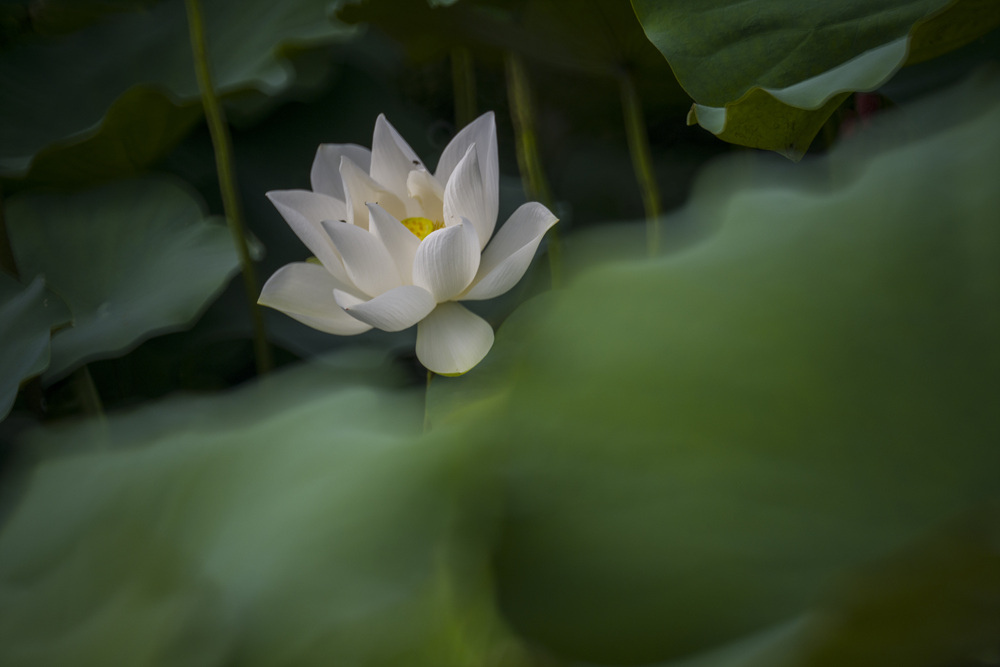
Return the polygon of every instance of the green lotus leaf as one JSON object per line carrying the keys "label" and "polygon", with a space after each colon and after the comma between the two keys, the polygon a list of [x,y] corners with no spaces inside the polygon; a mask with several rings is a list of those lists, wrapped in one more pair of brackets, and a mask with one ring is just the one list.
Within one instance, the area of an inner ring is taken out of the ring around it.
{"label": "green lotus leaf", "polygon": [[43,372],[49,366],[50,342],[50,333],[53,328],[70,320],[68,310],[56,297],[46,291],[44,279],[38,276],[26,288],[9,275],[0,273],[0,383],[0,420],[6,417],[14,402],[20,383]]}
{"label": "green lotus leaf", "polygon": [[726,1],[697,3],[674,0],[633,0],[633,7],[648,36],[672,66],[679,82],[695,100],[689,119],[731,143],[777,151],[797,161],[828,118],[850,92],[876,90],[906,63],[924,61],[970,42],[1000,25],[1000,16],[993,2],[978,0],[890,0],[800,4],[779,0],[749,3]]}
{"label": "green lotus leaf", "polygon": [[[6,92],[0,110],[0,177],[14,181],[38,177],[41,182],[77,182],[132,173],[169,150],[199,116],[200,99],[191,52],[184,2],[158,2],[143,11],[115,12],[72,34],[25,39],[0,53],[0,86]],[[290,58],[297,51],[347,38],[353,31],[327,18],[330,0],[300,0],[281,2],[221,0],[204,3],[207,38],[215,86],[236,112],[254,113],[295,84],[295,71]],[[58,153],[69,148],[72,164],[62,167]],[[94,165],[82,173],[75,166],[94,157]],[[141,119],[150,119],[149,128],[142,127]]]}
{"label": "green lotus leaf", "polygon": [[516,658],[524,652],[496,616],[484,566],[485,535],[454,531],[479,493],[466,442],[453,438],[420,438],[423,392],[393,390],[383,368],[343,355],[275,374],[266,380],[217,397],[176,397],[106,421],[34,430],[21,443],[31,451],[49,451],[0,533],[0,663],[19,667],[92,664],[125,664],[143,667],[242,665],[251,666],[348,664],[399,667],[415,665],[525,665]]}
{"label": "green lotus leaf", "polygon": [[[1000,189],[1000,81],[988,75],[922,106],[904,107],[826,157],[794,166],[747,153],[702,176],[683,218],[697,220],[705,238],[661,258],[601,264],[606,244],[593,243],[588,268],[567,288],[525,304],[500,328],[494,348],[480,367],[454,382],[432,383],[435,429],[466,420],[505,454],[500,472],[507,509],[495,558],[501,607],[516,630],[560,656],[601,664],[638,664],[675,659],[758,641],[784,658],[755,666],[856,664],[837,655],[902,656],[924,648],[943,665],[995,645],[1000,591],[995,572],[996,512],[968,519],[999,496],[994,473],[1000,466],[999,384],[1000,288]],[[954,521],[971,526],[949,537]],[[744,665],[713,658],[704,665]]]}
{"label": "green lotus leaf", "polygon": [[238,262],[228,230],[218,219],[207,219],[201,202],[186,188],[170,180],[149,178],[118,183],[72,194],[34,193],[11,197],[6,204],[7,225],[19,268],[24,276],[44,275],[48,286],[67,303],[73,318],[73,326],[53,336],[51,365],[44,375],[46,382],[61,376],[88,360],[118,355],[158,332],[181,329],[191,323],[238,269]]}
{"label": "green lotus leaf", "polygon": [[[177,106],[170,96],[158,89],[145,86],[133,86],[112,102],[93,134],[85,140],[70,139],[45,146],[35,154],[28,176],[24,179],[34,186],[58,185],[70,182],[83,182],[128,177],[162,158],[202,117],[201,107],[196,104]],[[16,190],[20,181],[12,184]]]}
{"label": "green lotus leaf", "polygon": [[73,32],[88,26],[110,14],[147,9],[155,4],[165,0],[45,0],[45,2],[31,1],[31,26],[33,30],[42,34],[61,34]]}

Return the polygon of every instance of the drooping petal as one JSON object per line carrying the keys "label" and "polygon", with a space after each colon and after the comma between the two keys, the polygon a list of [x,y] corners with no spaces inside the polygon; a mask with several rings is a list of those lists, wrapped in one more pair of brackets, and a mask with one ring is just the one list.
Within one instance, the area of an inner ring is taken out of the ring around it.
{"label": "drooping petal", "polygon": [[342,281],[348,280],[340,255],[321,225],[321,221],[344,219],[346,212],[345,204],[326,195],[302,190],[269,191],[266,195],[299,238],[333,276]]}
{"label": "drooping petal", "polygon": [[464,218],[470,221],[476,230],[480,250],[485,246],[493,232],[496,220],[496,211],[494,207],[491,218],[484,197],[483,180],[480,173],[476,146],[469,147],[465,155],[456,167],[445,187],[443,209],[445,226],[455,225]]}
{"label": "drooping petal", "polygon": [[370,230],[382,243],[388,251],[397,267],[401,279],[404,284],[412,283],[413,265],[416,252],[420,244],[420,239],[400,222],[377,204],[369,204],[368,208],[370,212]]}
{"label": "drooping petal", "polygon": [[348,157],[344,156],[341,160],[340,171],[346,195],[346,222],[367,230],[369,220],[368,211],[366,207],[366,203],[377,203],[394,216],[401,219],[406,216],[406,207],[400,197],[373,180],[370,176]]}
{"label": "drooping petal", "polygon": [[340,335],[355,335],[369,330],[371,326],[347,314],[335,301],[334,291],[347,287],[332,276],[322,266],[306,263],[293,263],[282,267],[270,277],[263,287],[257,303],[276,309],[313,328],[329,333]]}
{"label": "drooping petal", "polygon": [[558,220],[546,207],[536,202],[521,205],[500,229],[483,253],[477,274],[467,292],[461,296],[461,300],[480,300],[493,298],[508,291],[519,281],[526,271],[543,236]]}
{"label": "drooping petal", "polygon": [[415,199],[419,206],[419,211],[412,214],[438,221],[444,221],[443,205],[444,189],[441,183],[428,172],[421,170],[414,170],[409,173],[407,180],[407,192],[410,198]]}
{"label": "drooping petal", "polygon": [[431,371],[443,375],[458,375],[468,371],[482,360],[491,348],[494,341],[494,333],[489,323],[456,302],[440,303],[418,326],[416,348],[417,357],[422,364]]}
{"label": "drooping petal", "polygon": [[403,138],[381,113],[376,120],[373,138],[370,174],[373,179],[391,192],[401,194],[406,192],[406,180],[410,171],[422,167],[420,159]]}
{"label": "drooping petal", "polygon": [[[311,170],[311,183],[313,191],[331,196],[345,202],[346,196],[340,171],[341,158],[346,156],[367,173],[370,168],[371,158],[371,150],[355,144],[321,144],[318,149]],[[342,216],[336,219],[347,219]]]}
{"label": "drooping petal", "polygon": [[426,289],[433,294],[438,302],[450,300],[465,290],[476,274],[480,260],[480,253],[476,232],[469,221],[463,219],[458,225],[437,230],[428,235],[417,248],[413,266],[413,283]]}
{"label": "drooping petal", "polygon": [[432,295],[423,288],[412,285],[402,285],[366,301],[340,290],[333,291],[336,302],[350,315],[359,320],[379,329],[390,332],[401,331],[414,325],[427,316],[437,305]]}
{"label": "drooping petal", "polygon": [[337,221],[324,221],[323,226],[342,256],[347,275],[351,283],[368,296],[374,297],[402,284],[395,262],[384,245],[371,233],[353,225]]}
{"label": "drooping petal", "polygon": [[487,217],[495,222],[497,216],[499,183],[498,156],[495,121],[493,111],[484,114],[461,130],[445,148],[438,163],[434,176],[442,183],[447,183],[458,164],[465,155],[469,146],[476,145],[480,172],[483,184],[484,200]]}

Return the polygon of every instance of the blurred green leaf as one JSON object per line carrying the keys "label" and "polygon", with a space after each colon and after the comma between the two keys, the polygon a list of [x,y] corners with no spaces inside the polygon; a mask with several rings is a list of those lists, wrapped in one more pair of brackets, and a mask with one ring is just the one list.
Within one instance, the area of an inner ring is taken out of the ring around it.
{"label": "blurred green leaf", "polygon": [[[421,665],[511,667],[524,664],[524,651],[503,628],[492,605],[482,551],[486,532],[455,532],[478,508],[469,502],[479,496],[465,441],[452,437],[418,440],[423,402],[421,393],[376,388],[348,371],[357,364],[345,356],[280,373],[225,396],[174,399],[96,424],[34,431],[25,446],[77,451],[73,456],[51,457],[34,472],[29,488],[0,534],[0,661],[5,665],[49,667],[86,664],[171,665],[371,665],[377,667]],[[378,367],[368,367],[368,376],[379,377]]]}
{"label": "blurred green leaf", "polygon": [[[938,656],[962,659],[968,650],[1000,641],[994,624],[998,593],[985,550],[996,524],[976,523],[969,541],[943,541],[945,556],[925,558],[921,542],[950,521],[998,498],[1000,333],[1000,189],[1000,83],[995,75],[943,93],[935,102],[894,113],[826,158],[794,167],[755,155],[724,163],[701,178],[687,215],[716,233],[663,259],[600,264],[606,246],[594,243],[587,269],[566,289],[526,303],[500,328],[492,354],[464,379],[432,384],[435,428],[463,420],[505,453],[501,473],[508,508],[495,560],[501,606],[519,633],[563,656],[612,665],[660,661],[721,647],[828,609],[849,626],[857,615]],[[821,635],[835,655],[858,653],[878,635],[874,630],[854,644],[851,635]],[[879,577],[885,588],[854,582],[858,572],[880,562],[899,578]],[[968,579],[939,577],[944,594],[921,579],[939,564],[943,573],[967,570]],[[812,664],[783,644],[779,653],[796,665]],[[970,633],[955,637],[949,615]],[[893,624],[903,607],[912,626]],[[836,601],[836,590],[858,592]]]}
{"label": "blurred green leaf", "polygon": [[52,328],[69,320],[69,314],[65,306],[51,294],[46,292],[44,279],[38,276],[26,288],[9,275],[0,272],[0,382],[0,420],[6,417],[14,402],[20,383],[43,372],[49,366],[50,332]]}
{"label": "blurred green leaf", "polygon": [[[35,154],[26,180],[33,186],[56,185],[131,176],[163,157],[202,117],[200,105],[192,104],[178,107],[172,97],[158,89],[144,86],[133,86],[113,101],[91,136],[83,141],[70,140],[47,145]],[[13,184],[16,189],[20,182]]]}
{"label": "blurred green leaf", "polygon": [[765,630],[738,642],[682,660],[658,663],[657,667],[829,667],[847,665],[854,667],[882,667],[886,665],[970,667],[994,663],[1000,613],[1000,569],[996,562],[996,546],[1000,531],[1000,515],[994,506],[961,518],[904,549],[852,575],[841,577],[823,605],[793,620]]}
{"label": "blurred green leaf", "polygon": [[484,62],[500,62],[506,52],[515,52],[550,66],[605,76],[617,76],[626,70],[651,70],[656,72],[661,89],[670,73],[655,49],[643,38],[642,29],[628,5],[616,0],[582,0],[574,4],[571,12],[561,0],[522,0],[515,2],[467,1],[451,3],[429,3],[425,0],[365,0],[345,5],[338,15],[348,23],[367,22],[378,26],[406,47],[412,56],[420,61],[446,57],[454,46],[469,48]]}
{"label": "blurred green leaf", "polygon": [[[0,110],[0,177],[10,180],[37,179],[42,183],[88,181],[129,174],[166,153],[199,116],[200,102],[191,55],[185,9],[182,2],[159,2],[143,11],[116,13],[72,34],[25,41],[0,52],[0,86],[6,92]],[[327,17],[332,0],[299,0],[288,2],[218,0],[205,4],[205,17],[211,63],[217,88],[237,112],[256,114],[295,83],[295,72],[288,58],[297,50],[328,44],[348,37],[353,31]],[[89,169],[80,172],[78,165],[93,159]],[[60,161],[64,149],[72,150],[65,164]]]}
{"label": "blurred green leaf", "polygon": [[912,665],[942,665],[968,661],[994,653],[1000,640],[1000,568],[997,551],[1000,540],[1000,514],[995,506],[968,517],[935,533],[906,550],[864,570],[834,593],[807,633],[801,664],[811,667],[831,667],[848,664],[859,667],[881,667],[887,664]]}
{"label": "blurred green leaf", "polygon": [[874,90],[883,84],[906,62],[918,62],[964,45],[1000,25],[1000,16],[993,2],[978,0],[892,0],[815,3],[807,7],[784,0],[749,3],[724,0],[710,3],[675,0],[633,0],[633,6],[647,34],[671,65],[679,81],[696,102],[689,117],[724,140],[743,145],[776,151],[796,160],[800,158],[826,120],[850,92]]}
{"label": "blurred green leaf", "polygon": [[163,0],[26,0],[30,7],[32,28],[42,34],[58,34],[69,33],[86,27],[110,14],[147,9]]}
{"label": "blurred green leaf", "polygon": [[220,221],[206,219],[202,204],[185,188],[170,180],[150,179],[127,181],[73,194],[35,193],[11,197],[6,203],[7,223],[18,266],[24,276],[44,275],[50,288],[67,302],[75,325],[53,337],[51,365],[44,377],[48,380],[58,378],[88,360],[118,355],[157,332],[182,328],[192,321],[239,268],[228,230]]}

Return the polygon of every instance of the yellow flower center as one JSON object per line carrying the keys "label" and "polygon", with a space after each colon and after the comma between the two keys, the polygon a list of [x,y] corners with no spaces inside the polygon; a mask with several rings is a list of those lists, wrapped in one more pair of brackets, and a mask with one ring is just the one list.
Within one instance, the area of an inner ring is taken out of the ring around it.
{"label": "yellow flower center", "polygon": [[432,232],[441,229],[445,226],[443,222],[433,221],[427,218],[421,217],[412,217],[401,220],[401,223],[415,235],[422,240],[428,236]]}

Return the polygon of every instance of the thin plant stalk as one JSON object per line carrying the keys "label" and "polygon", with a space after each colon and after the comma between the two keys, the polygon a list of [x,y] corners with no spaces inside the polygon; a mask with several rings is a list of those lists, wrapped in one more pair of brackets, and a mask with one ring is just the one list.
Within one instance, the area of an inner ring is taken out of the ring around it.
{"label": "thin plant stalk", "polygon": [[88,367],[84,365],[72,373],[71,381],[80,404],[81,410],[86,416],[104,420],[105,416],[101,399]]}
{"label": "thin plant stalk", "polygon": [[627,72],[623,72],[619,78],[622,106],[628,143],[634,170],[641,193],[647,222],[647,249],[650,256],[654,256],[659,252],[660,239],[659,218],[662,212],[661,200],[652,166],[652,161],[647,130],[641,103],[632,76]]}
{"label": "thin plant stalk", "polygon": [[186,0],[191,45],[203,106],[213,145],[224,210],[238,255],[253,329],[256,367],[259,374],[267,373],[273,366],[271,350],[268,344],[261,310],[256,302],[259,288],[246,237],[243,214],[236,183],[232,145],[227,122],[213,85],[207,51],[203,17],[199,0]]}
{"label": "thin plant stalk", "polygon": [[[506,59],[506,73],[508,97],[516,140],[517,159],[524,189],[530,198],[539,201],[549,208],[552,209],[552,195],[544,172],[538,147],[534,113],[529,81],[522,59],[516,54],[508,53]],[[552,286],[557,289],[561,284],[561,250],[557,226],[553,226],[547,234],[548,240],[548,252],[551,274]]]}
{"label": "thin plant stalk", "polygon": [[468,48],[459,46],[451,49],[450,57],[455,109],[455,119],[456,127],[464,127],[473,121],[476,117],[477,107],[476,101],[477,97],[475,71],[471,54]]}
{"label": "thin plant stalk", "polygon": [[423,424],[423,432],[426,433],[430,431],[431,427],[430,415],[429,411],[430,391],[431,382],[434,375],[433,371],[427,370],[425,394],[424,419]]}
{"label": "thin plant stalk", "polygon": [[92,421],[96,428],[94,435],[94,444],[100,449],[108,449],[110,445],[110,430],[101,399],[87,364],[74,371],[69,377],[70,383],[76,396],[81,412]]}

